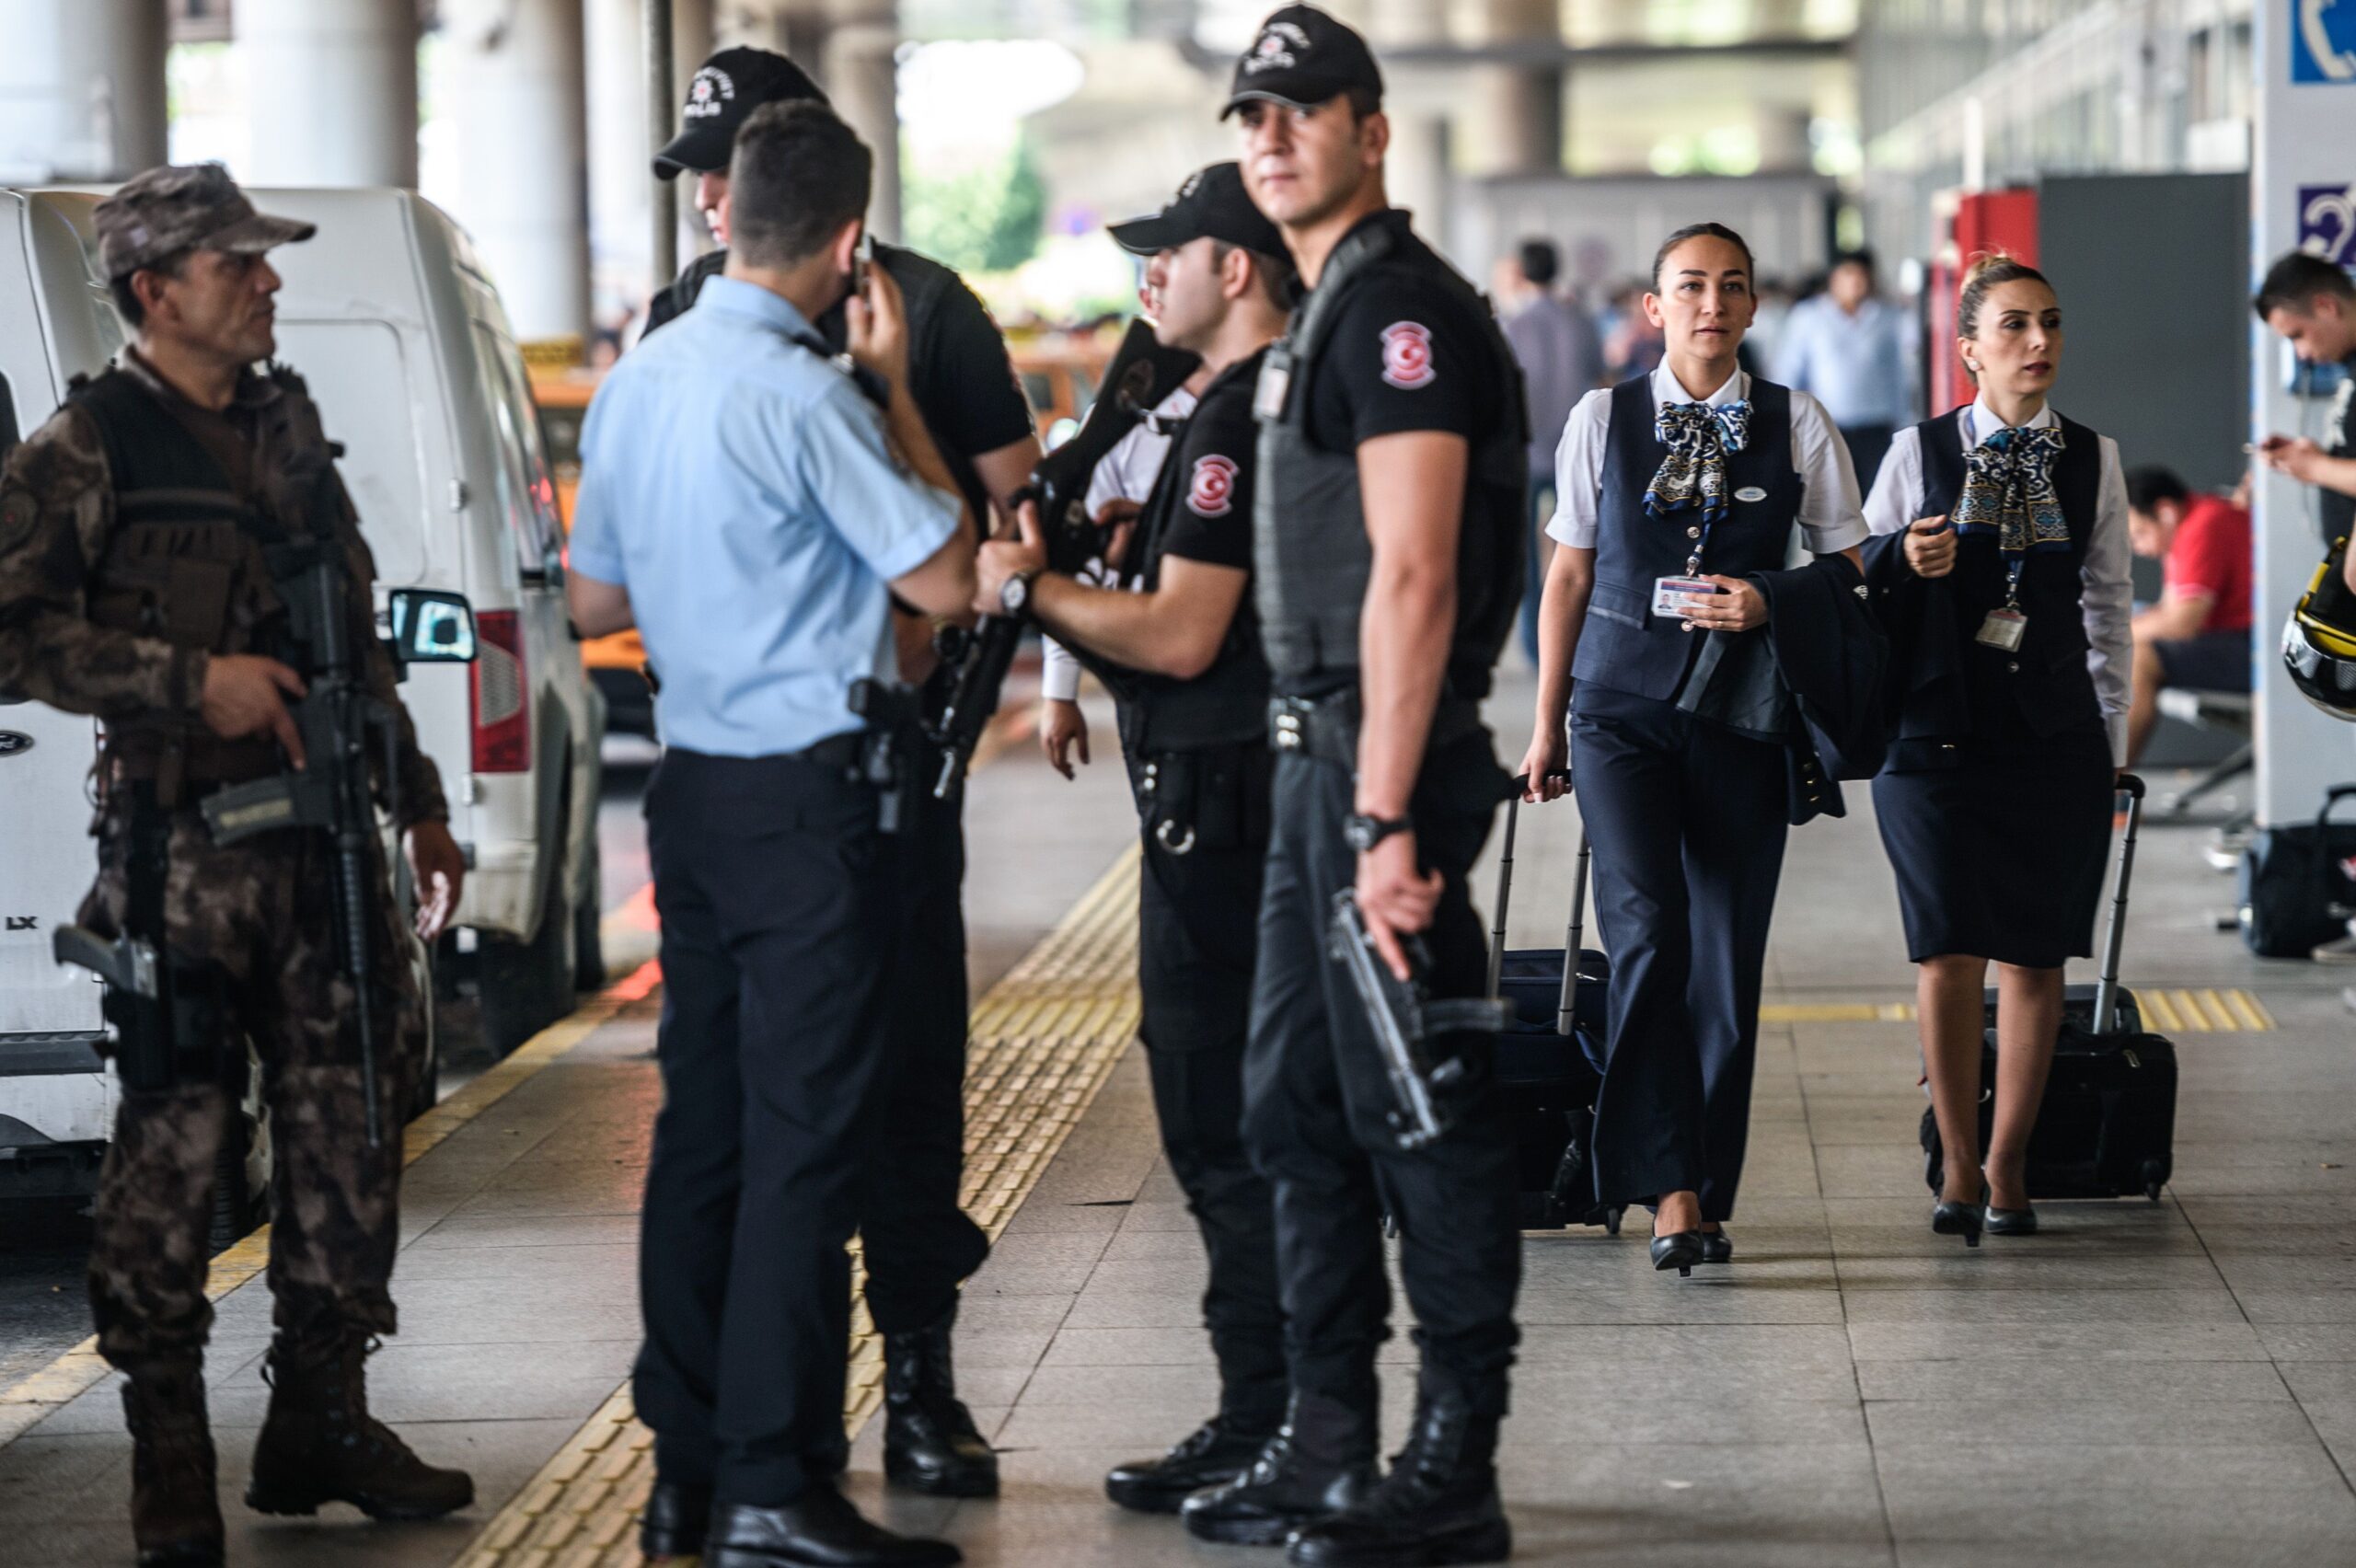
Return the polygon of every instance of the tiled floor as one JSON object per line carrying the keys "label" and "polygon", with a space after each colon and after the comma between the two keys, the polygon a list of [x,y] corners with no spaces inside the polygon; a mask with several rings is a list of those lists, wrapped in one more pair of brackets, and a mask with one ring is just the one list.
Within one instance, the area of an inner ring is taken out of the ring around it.
{"label": "tiled floor", "polygon": [[[1521,1361],[1501,1466],[1524,1562],[1622,1565],[2329,1565],[2356,1562],[2356,1030],[2327,971],[2255,962],[2206,921],[2231,884],[2200,866],[2198,829],[2149,833],[2126,966],[2130,983],[2249,987],[2279,1028],[2184,1035],[2177,1171],[2166,1202],[2044,1205],[2045,1234],[1971,1251],[1927,1233],[1911,1024],[1801,1021],[1764,1030],[1737,1263],[1682,1282],[1651,1274],[1638,1237],[1578,1230],[1528,1239]],[[426,1156],[411,1171],[399,1287],[404,1333],[377,1361],[378,1404],[429,1454],[474,1465],[484,1500],[468,1518],[428,1529],[233,1520],[238,1562],[445,1564],[621,1380],[636,1327],[629,1251],[653,1081],[644,1008],[620,1018]],[[1103,1470],[1180,1436],[1211,1404],[1211,1364],[1196,1322],[1199,1247],[1156,1149],[1142,1062],[1130,1055],[1049,1166],[967,1294],[958,1337],[962,1385],[1005,1454],[1006,1496],[988,1505],[912,1502],[881,1493],[877,1428],[857,1446],[853,1493],[891,1521],[951,1534],[977,1565],[1271,1562],[1268,1554],[1195,1548],[1169,1521],[1124,1516],[1102,1502]],[[1859,790],[1852,817],[1796,834],[1770,963],[1773,1002],[1909,1000],[1888,877]],[[1122,836],[1117,783],[1103,772],[1040,812],[1044,771],[1013,757],[979,781],[973,899],[978,951],[1018,956],[1109,861]],[[0,1561],[122,1562],[126,1448],[104,1385],[0,1450]],[[214,1370],[231,1492],[258,1409],[266,1301],[257,1283],[225,1300]],[[1513,942],[1558,942],[1575,821],[1559,806],[1521,822]],[[1403,1336],[1385,1350],[1392,1435],[1405,1416],[1410,1349]]]}

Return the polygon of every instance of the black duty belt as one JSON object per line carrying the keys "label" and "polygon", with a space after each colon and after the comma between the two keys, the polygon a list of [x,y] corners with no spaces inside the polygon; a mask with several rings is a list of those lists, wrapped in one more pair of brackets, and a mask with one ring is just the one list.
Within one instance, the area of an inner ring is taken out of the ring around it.
{"label": "black duty belt", "polygon": [[[1355,769],[1361,712],[1358,690],[1353,686],[1321,698],[1277,697],[1269,703],[1269,744],[1277,753],[1294,752]],[[1426,747],[1426,755],[1480,729],[1479,705],[1461,700],[1443,692],[1437,707]]]}

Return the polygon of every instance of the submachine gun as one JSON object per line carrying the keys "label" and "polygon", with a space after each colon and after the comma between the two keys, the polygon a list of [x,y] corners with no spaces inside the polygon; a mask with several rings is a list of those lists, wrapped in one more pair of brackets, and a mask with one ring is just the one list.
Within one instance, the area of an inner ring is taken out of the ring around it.
{"label": "submachine gun", "polygon": [[[1103,554],[1109,534],[1088,515],[1085,502],[1092,474],[1104,456],[1199,366],[1197,355],[1160,346],[1148,321],[1133,320],[1104,375],[1100,393],[1070,437],[1045,456],[1015,500],[1035,502],[1052,571],[1073,573]],[[964,777],[986,725],[998,708],[1002,685],[1022,638],[1021,620],[987,615],[971,633],[958,628],[943,632],[940,651],[955,675],[931,737],[943,755],[933,794],[944,799]]]}
{"label": "submachine gun", "polygon": [[[351,635],[346,555],[331,532],[324,537],[271,544],[265,550],[275,583],[290,612],[290,635],[308,687],[292,713],[306,753],[305,768],[221,790],[199,801],[213,840],[224,846],[283,828],[321,829],[331,844],[341,968],[353,988],[369,1146],[382,1142],[377,1092],[369,842],[378,826],[367,766],[370,744],[382,744],[393,780],[394,714],[368,690],[362,659]],[[219,997],[208,970],[175,963],[168,951],[164,900],[170,826],[150,783],[135,784],[124,934],[110,941],[80,927],[61,927],[52,937],[54,959],[89,969],[108,984],[107,1016],[115,1032],[120,1074],[127,1088],[150,1089],[219,1078]],[[398,671],[413,663],[471,663],[477,653],[471,608],[463,595],[406,588],[388,594],[392,635],[386,640]]]}
{"label": "submachine gun", "polygon": [[1411,979],[1402,982],[1375,948],[1352,890],[1335,895],[1330,935],[1331,956],[1345,969],[1367,1015],[1397,1103],[1384,1117],[1400,1149],[1413,1151],[1446,1134],[1458,1116],[1459,1092],[1467,1086],[1467,1066],[1460,1055],[1434,1061],[1426,1046],[1433,1037],[1455,1032],[1497,1032],[1510,1018],[1509,1006],[1495,997],[1432,1000],[1427,990],[1428,951],[1419,935],[1397,933],[1411,966]]}

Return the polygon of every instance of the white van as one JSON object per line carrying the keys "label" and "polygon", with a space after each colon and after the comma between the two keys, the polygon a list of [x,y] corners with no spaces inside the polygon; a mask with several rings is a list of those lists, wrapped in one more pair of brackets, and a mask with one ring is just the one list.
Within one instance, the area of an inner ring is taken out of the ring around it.
{"label": "white van", "polygon": [[[438,588],[466,594],[476,608],[483,654],[477,665],[417,668],[402,695],[451,799],[452,828],[473,864],[452,945],[479,960],[485,1031],[502,1050],[571,1009],[574,984],[595,981],[598,903],[595,822],[604,708],[583,674],[563,601],[554,502],[519,359],[496,294],[461,231],[433,206],[408,191],[256,191],[259,205],[319,224],[317,239],[272,253],[286,283],[278,304],[280,356],[310,382],[376,559],[380,585]],[[96,981],[49,961],[50,928],[69,919],[94,873],[87,782],[96,734],[91,721],[0,696],[0,1153],[91,1157],[110,1125],[112,1086],[89,1046],[103,1032]],[[9,444],[53,413],[74,375],[97,373],[121,345],[121,330],[94,262],[89,193],[0,191],[0,433]]]}

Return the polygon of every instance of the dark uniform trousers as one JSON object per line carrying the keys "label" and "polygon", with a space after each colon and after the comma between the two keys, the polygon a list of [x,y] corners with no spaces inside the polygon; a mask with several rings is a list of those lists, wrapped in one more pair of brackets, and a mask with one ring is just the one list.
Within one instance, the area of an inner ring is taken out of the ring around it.
{"label": "dark uniform trousers", "polygon": [[872,790],[805,755],[725,759],[671,748],[657,768],[645,801],[666,989],[657,1046],[665,1098],[655,1124],[642,1220],[641,1289],[646,1337],[635,1371],[636,1409],[656,1435],[657,1470],[665,1481],[712,1486],[718,1502],[777,1505],[840,1469],[849,1321],[849,1243],[860,1219],[881,1095],[876,1091],[900,891]]}
{"label": "dark uniform trousers", "polygon": [[901,900],[891,953],[881,1113],[871,1149],[872,1178],[861,1227],[867,1306],[880,1333],[911,1333],[935,1325],[953,1311],[961,1284],[980,1267],[989,1251],[987,1235],[958,1205],[964,1160],[964,1083],[968,1036],[967,955],[962,901],[964,858],[962,785],[945,800],[934,800],[930,787],[939,769],[938,755],[919,747],[904,824],[885,843],[895,862]]}
{"label": "dark uniform trousers", "polygon": [[[342,973],[329,849],[323,834],[272,833],[227,848],[214,845],[201,815],[191,807],[173,813],[165,902],[168,946],[182,963],[215,966],[224,978],[231,1049],[249,1039],[260,1060],[274,1159],[268,1281],[280,1335],[301,1343],[352,1332],[389,1335],[397,1326],[388,1284],[397,1245],[402,1111],[423,1056],[422,1016],[381,858],[375,866],[377,1084],[382,1133],[378,1147],[368,1147],[353,988]],[[205,1293],[215,1165],[242,1110],[220,1085],[185,1085],[124,1096],[99,1180],[88,1281],[101,1354],[118,1368],[198,1361],[214,1316]],[[121,930],[127,898],[128,810],[110,810],[100,821],[100,875],[78,918],[104,935]]]}
{"label": "dark uniform trousers", "polygon": [[1240,1430],[1265,1430],[1282,1418],[1288,1388],[1272,1201],[1268,1184],[1253,1168],[1242,1134],[1244,1066],[1251,1022],[1256,930],[1267,851],[1261,842],[1214,847],[1198,842],[1184,855],[1173,854],[1148,832],[1143,843],[1139,908],[1141,1027],[1164,1154],[1201,1233],[1210,1266],[1202,1309],[1221,1378],[1221,1414]]}
{"label": "dark uniform trousers", "polygon": [[[1245,1138],[1274,1191],[1288,1357],[1294,1387],[1371,1413],[1376,1406],[1375,1355],[1388,1334],[1389,1293],[1380,1226],[1386,1210],[1400,1227],[1402,1274],[1416,1320],[1426,1388],[1438,1378],[1480,1414],[1503,1414],[1518,1331],[1511,1314],[1521,1271],[1513,1146],[1490,1077],[1493,1039],[1462,1035],[1443,1043],[1469,1055],[1475,1084],[1456,1127],[1414,1153],[1399,1151],[1384,1120],[1393,1094],[1363,1008],[1344,970],[1327,956],[1334,895],[1355,883],[1356,858],[1343,836],[1354,798],[1349,767],[1289,750],[1276,761],[1274,832],[1259,921],[1260,950],[1246,1076]],[[1485,940],[1468,894],[1468,877],[1506,790],[1484,730],[1428,755],[1411,806],[1422,860],[1445,880],[1434,924],[1426,933],[1435,997],[1479,997],[1485,986]]]}
{"label": "dark uniform trousers", "polygon": [[1745,1152],[1763,960],[1787,834],[1784,749],[1692,717],[1671,703],[1581,685],[1571,726],[1574,789],[1590,840],[1597,917],[1611,963],[1609,999],[1611,1053],[1597,1109],[1596,1152],[1599,1195],[1606,1202],[1648,1202],[1672,1191],[1695,1190],[1706,1221],[1730,1218]]}

